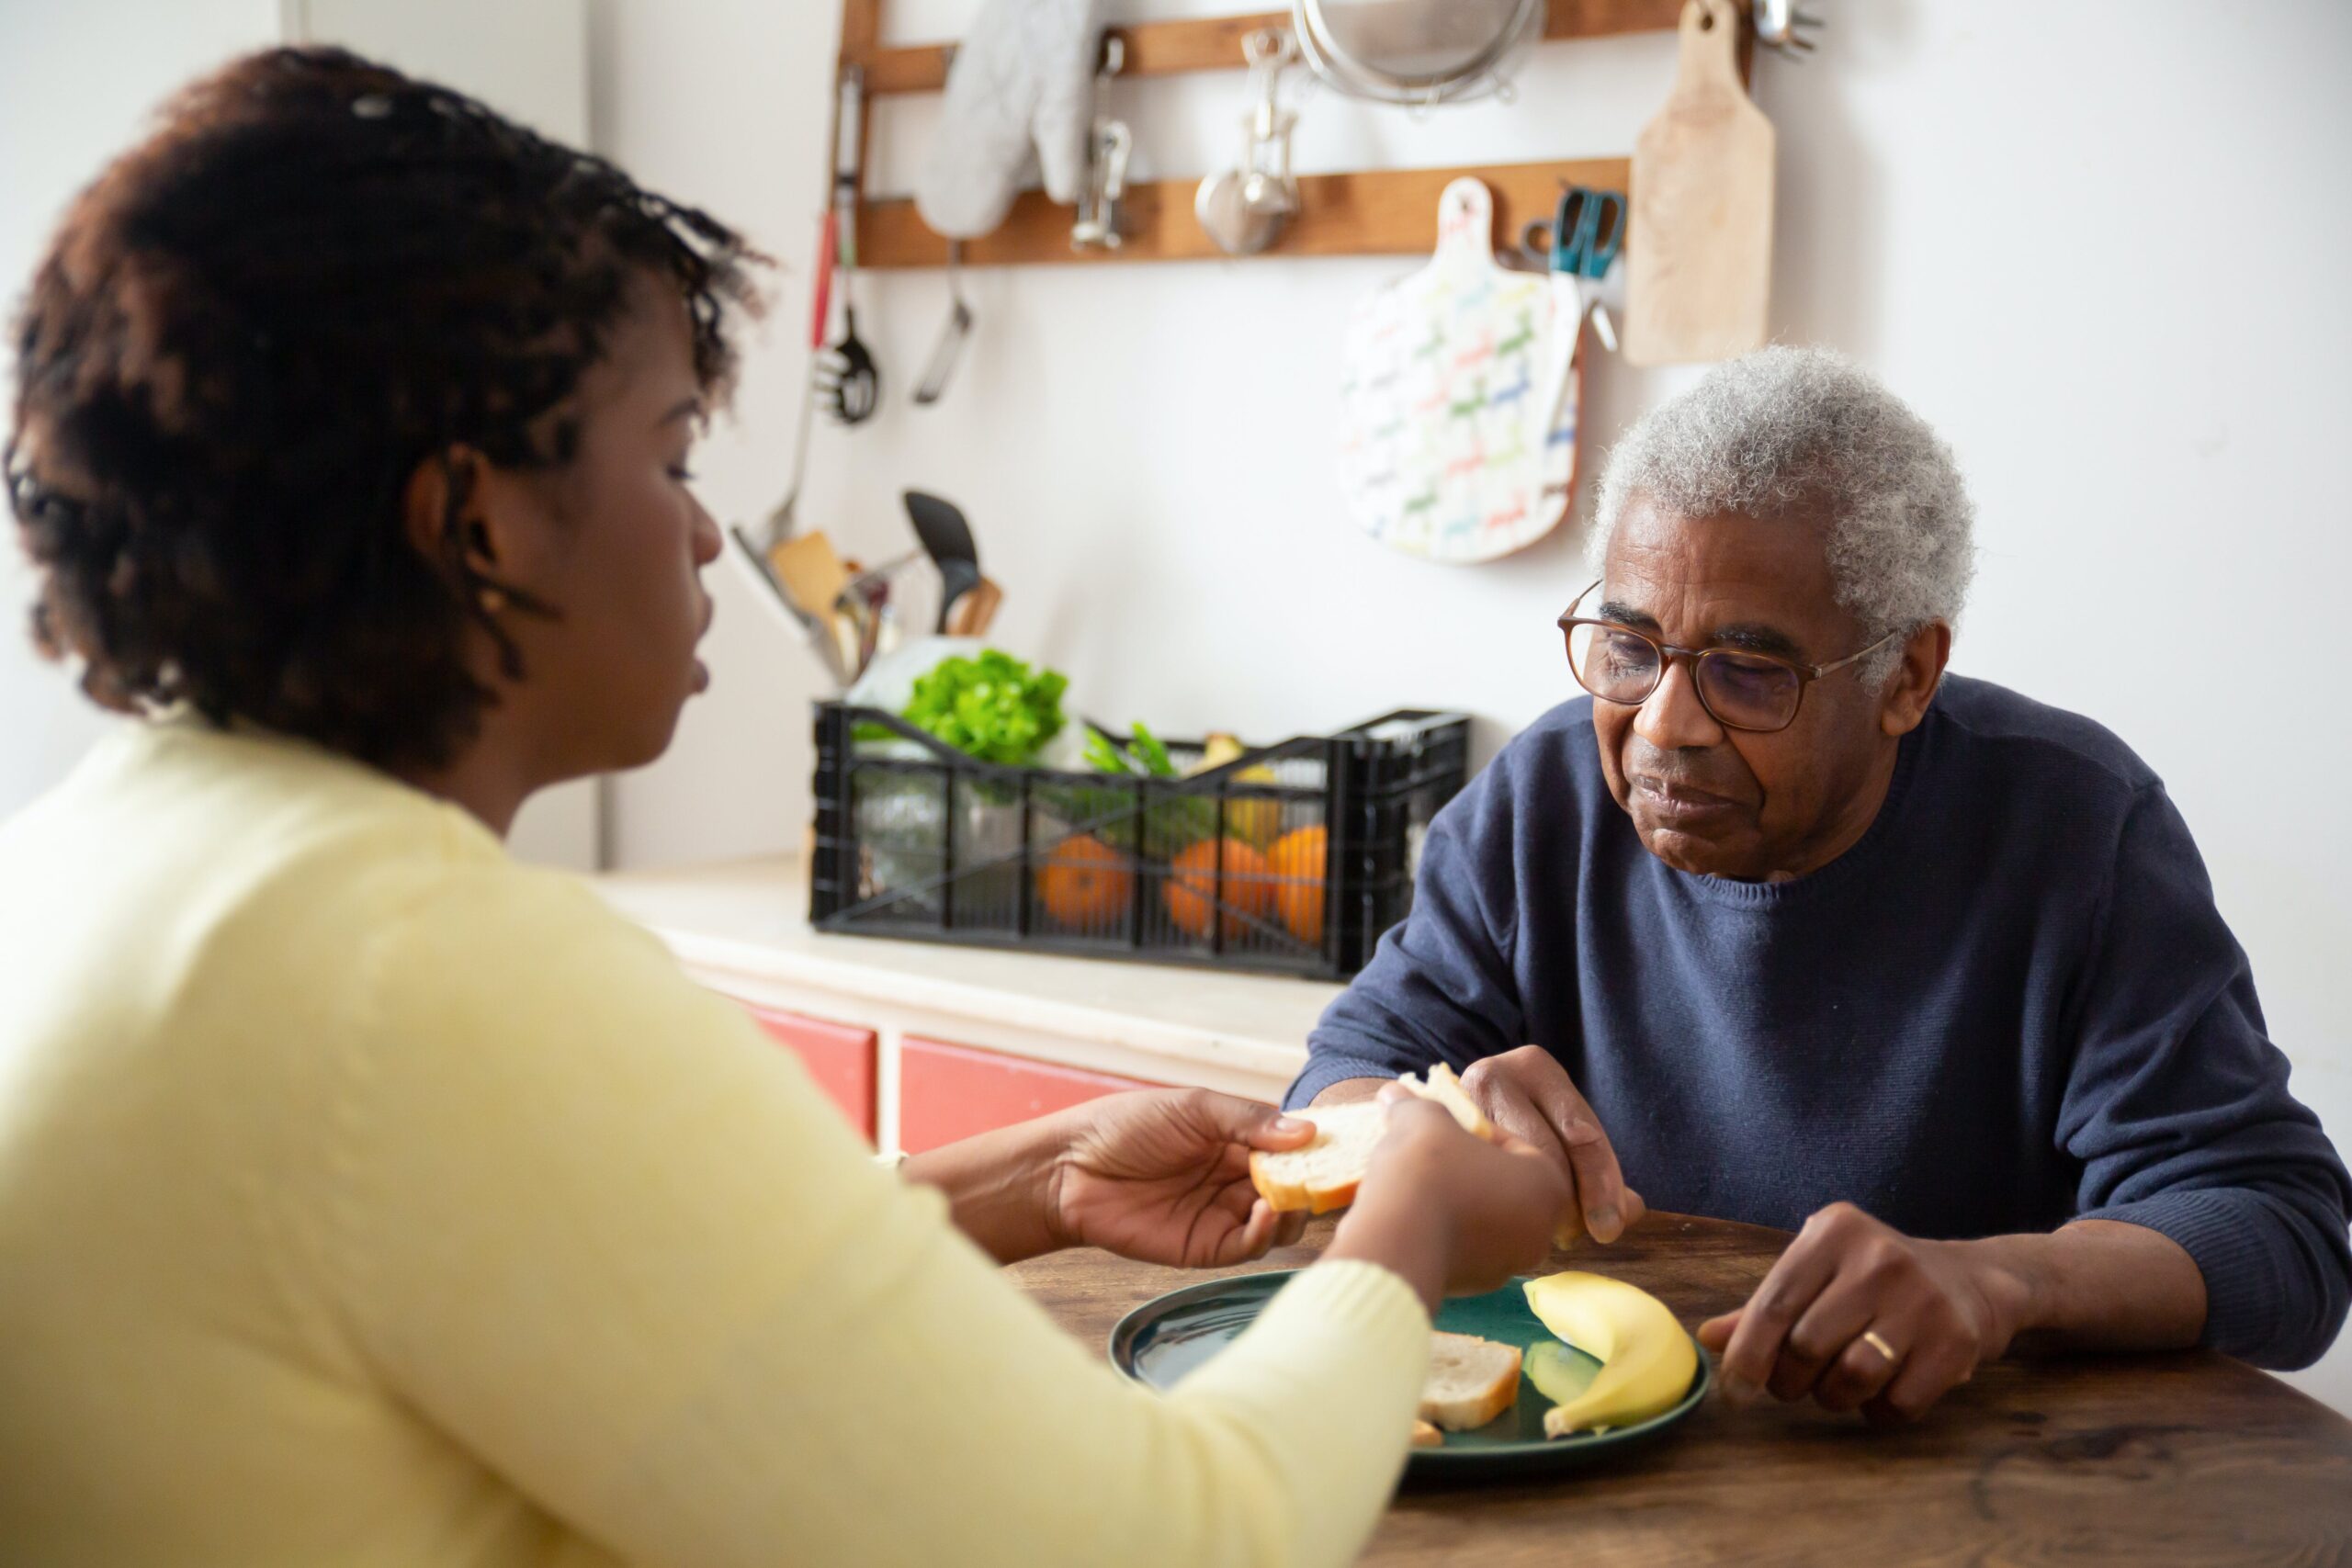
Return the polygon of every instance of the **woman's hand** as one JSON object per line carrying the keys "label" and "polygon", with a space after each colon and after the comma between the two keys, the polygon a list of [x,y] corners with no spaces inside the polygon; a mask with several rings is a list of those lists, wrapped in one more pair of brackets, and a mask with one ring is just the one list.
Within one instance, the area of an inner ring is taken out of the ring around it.
{"label": "woman's hand", "polygon": [[1329,1259],[1355,1258],[1382,1264],[1406,1280],[1432,1314],[1445,1295],[1471,1294],[1499,1288],[1516,1273],[1540,1268],[1549,1255],[1555,1228],[1576,1202],[1576,1191],[1559,1164],[1541,1150],[1507,1134],[1500,1144],[1490,1144],[1464,1131],[1447,1111],[1393,1086],[1382,1091],[1389,1123],[1351,1208],[1323,1257]]}
{"label": "woman's hand", "polygon": [[1206,1089],[1138,1091],[1110,1096],[1058,1114],[1063,1141],[1046,1179],[1046,1213],[1057,1245],[1091,1245],[1138,1260],[1187,1268],[1218,1267],[1248,1261],[1298,1237],[1305,1215],[1276,1216],[1257,1195],[1250,1178],[1249,1156],[1253,1150],[1279,1152],[1301,1147],[1313,1138],[1312,1124],[1283,1118],[1273,1108]]}

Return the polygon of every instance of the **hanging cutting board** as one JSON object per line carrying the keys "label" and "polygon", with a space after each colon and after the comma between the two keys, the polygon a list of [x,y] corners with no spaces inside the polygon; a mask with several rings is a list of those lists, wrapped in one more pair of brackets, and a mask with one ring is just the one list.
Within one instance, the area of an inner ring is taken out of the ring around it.
{"label": "hanging cutting board", "polygon": [[1642,366],[1722,360],[1760,346],[1766,342],[1773,205],[1774,131],[1747,95],[1736,63],[1740,9],[1733,0],[1686,0],[1680,20],[1678,77],[1663,108],[1640,133],[1633,158],[1627,310],[1622,343],[1628,362]]}
{"label": "hanging cutting board", "polygon": [[1550,531],[1565,513],[1575,475],[1581,363],[1574,349],[1583,313],[1574,288],[1557,288],[1546,276],[1503,269],[1492,255],[1492,195],[1482,182],[1467,177],[1451,182],[1441,195],[1438,244],[1429,265],[1369,297],[1355,310],[1346,338],[1339,477],[1351,515],[1371,536],[1408,553],[1455,563],[1487,560],[1526,547]]}

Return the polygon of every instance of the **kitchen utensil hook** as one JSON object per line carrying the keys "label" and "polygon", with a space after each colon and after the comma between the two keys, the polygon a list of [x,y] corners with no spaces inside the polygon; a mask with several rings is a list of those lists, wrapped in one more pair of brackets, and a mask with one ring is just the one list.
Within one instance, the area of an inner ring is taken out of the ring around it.
{"label": "kitchen utensil hook", "polygon": [[1797,61],[1818,47],[1804,32],[1826,26],[1823,19],[1799,8],[1798,0],[1751,0],[1753,20],[1758,41]]}
{"label": "kitchen utensil hook", "polygon": [[953,238],[948,242],[946,272],[951,298],[951,311],[929,359],[913,398],[915,404],[927,406],[936,402],[944,393],[974,324],[974,316],[961,288],[962,240]]}
{"label": "kitchen utensil hook", "polygon": [[1261,28],[1253,30],[1244,38],[1245,61],[1253,67],[1270,64],[1279,67],[1297,58],[1296,40],[1287,28]]}
{"label": "kitchen utensil hook", "polygon": [[1125,40],[1113,32],[1103,38],[1095,78],[1093,116],[1089,135],[1089,168],[1071,233],[1072,249],[1117,249],[1125,238],[1124,198],[1126,169],[1133,147],[1129,126],[1110,115],[1110,85],[1125,67]]}

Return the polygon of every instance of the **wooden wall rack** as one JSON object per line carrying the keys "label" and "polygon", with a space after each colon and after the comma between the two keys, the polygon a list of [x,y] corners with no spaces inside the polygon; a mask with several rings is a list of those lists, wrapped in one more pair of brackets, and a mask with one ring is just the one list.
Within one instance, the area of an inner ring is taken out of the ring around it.
{"label": "wooden wall rack", "polygon": [[[1300,176],[1302,211],[1266,256],[1427,254],[1434,245],[1439,192],[1455,176],[1476,175],[1494,192],[1497,248],[1513,243],[1527,220],[1550,215],[1562,181],[1623,192],[1630,185],[1630,160],[1622,157],[1429,169],[1373,170]],[[1072,250],[1069,237],[1072,213],[1035,190],[1023,191],[999,230],[964,244],[967,265],[1217,258],[1222,255],[1193,218],[1198,177],[1129,184],[1125,196],[1128,233],[1118,250]],[[1111,29],[1125,44],[1124,80],[1242,68],[1242,39],[1259,28],[1289,26],[1288,10],[1143,23]],[[880,43],[883,0],[845,0],[839,65],[862,69],[868,97],[940,91],[944,85],[954,46],[942,44],[884,48]],[[923,225],[910,197],[870,199],[859,190],[858,264],[868,270],[936,267],[945,265],[948,243]],[[1548,0],[1543,38],[1565,40],[1677,28],[1684,0]],[[1752,73],[1754,37],[1743,6],[1739,61],[1744,78]]]}

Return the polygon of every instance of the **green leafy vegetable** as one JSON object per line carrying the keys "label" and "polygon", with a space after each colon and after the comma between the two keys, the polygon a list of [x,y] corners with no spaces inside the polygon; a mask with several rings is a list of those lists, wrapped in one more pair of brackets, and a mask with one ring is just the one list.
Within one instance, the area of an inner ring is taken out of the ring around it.
{"label": "green leafy vegetable", "polygon": [[1082,752],[1083,761],[1097,772],[1121,776],[1135,776],[1141,771],[1127,754],[1100,730],[1089,725],[1085,731],[1086,739]]}
{"label": "green leafy vegetable", "polygon": [[[1206,796],[1165,795],[1143,811],[1145,853],[1170,856],[1200,840],[1216,835],[1216,804]],[[1174,779],[1181,776],[1164,744],[1142,723],[1136,722],[1131,742],[1123,749],[1099,730],[1088,727],[1083,758],[1096,772],[1125,779]],[[1072,800],[1088,821],[1099,821],[1095,835],[1116,847],[1135,851],[1137,790],[1087,792]]]}
{"label": "green leafy vegetable", "polygon": [[986,762],[1023,765],[1064,727],[1060,701],[1069,682],[1064,675],[1048,670],[1033,671],[1028,664],[996,649],[985,649],[976,658],[950,657],[917,681],[901,716],[945,743]]}
{"label": "green leafy vegetable", "polygon": [[1133,725],[1134,734],[1129,751],[1139,755],[1148,770],[1156,777],[1175,777],[1179,774],[1165,747],[1139,720]]}
{"label": "green leafy vegetable", "polygon": [[1126,748],[1120,747],[1101,731],[1089,725],[1083,756],[1088,764],[1100,773],[1129,777],[1175,777],[1179,774],[1163,744],[1139,721],[1134,725],[1134,739]]}

